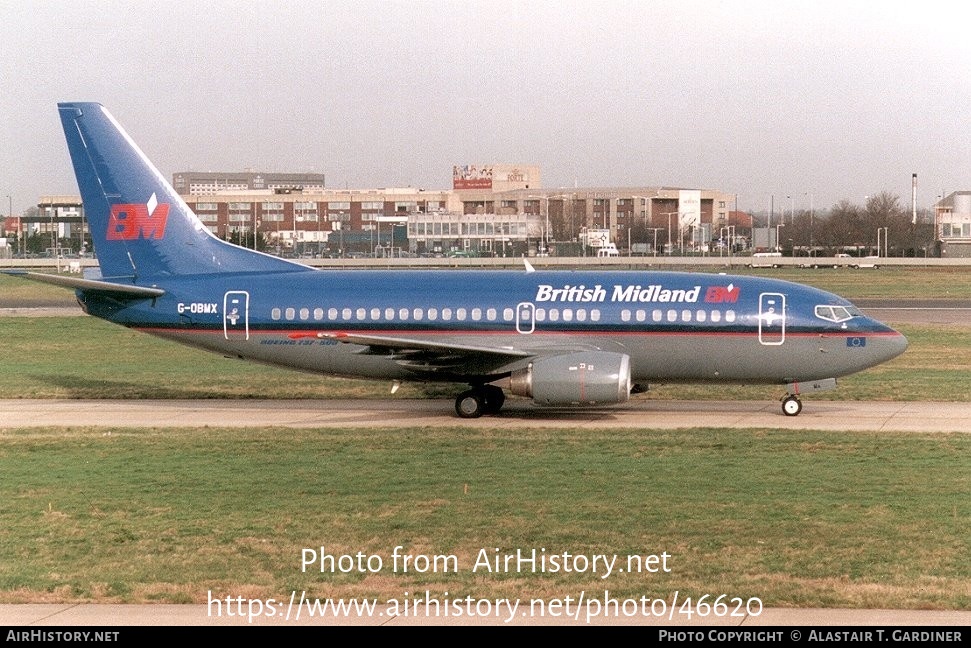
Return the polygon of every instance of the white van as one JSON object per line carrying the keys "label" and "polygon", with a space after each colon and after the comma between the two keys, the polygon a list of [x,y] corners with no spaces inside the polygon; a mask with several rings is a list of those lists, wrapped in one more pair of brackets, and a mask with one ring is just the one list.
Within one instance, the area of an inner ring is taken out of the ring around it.
{"label": "white van", "polygon": [[767,268],[765,267],[777,268],[780,264],[775,260],[782,257],[781,252],[759,252],[752,255],[752,262],[747,265],[752,268]]}
{"label": "white van", "polygon": [[615,257],[619,256],[619,252],[616,247],[614,243],[608,243],[601,247],[597,251],[597,257]]}

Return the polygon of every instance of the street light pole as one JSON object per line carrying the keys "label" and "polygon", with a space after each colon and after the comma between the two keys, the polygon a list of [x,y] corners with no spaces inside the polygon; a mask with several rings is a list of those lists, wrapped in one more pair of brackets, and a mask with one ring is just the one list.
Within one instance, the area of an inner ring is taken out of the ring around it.
{"label": "street light pole", "polygon": [[[12,196],[8,193],[8,215],[7,213],[8,218],[13,218],[12,209]],[[21,245],[21,237],[20,226],[21,222],[19,217],[18,220],[18,228],[17,232],[18,248],[18,252],[20,252]]]}
{"label": "street light pole", "polygon": [[653,231],[653,256],[657,257],[657,232],[664,228],[645,228],[648,230]]}
{"label": "street light pole", "polygon": [[[877,256],[889,257],[888,248],[888,233],[889,235],[888,226],[877,228]],[[881,249],[881,234],[883,239],[883,246]]]}
{"label": "street light pole", "polygon": [[[542,203],[540,203],[540,213],[538,214],[543,220],[544,224],[544,228],[541,235],[539,245],[536,251],[537,254],[548,253],[548,244],[549,238],[548,234],[549,226],[549,201],[550,197],[546,195],[530,194],[525,196],[526,199],[537,199],[541,201],[545,201],[545,210]],[[525,215],[527,231],[527,252],[528,250],[528,241],[529,219],[530,213],[526,210],[524,205],[521,212]],[[517,213],[521,210],[517,205]]]}
{"label": "street light pole", "polygon": [[549,198],[547,195],[546,200],[545,219],[544,238],[544,252],[549,254]]}
{"label": "street light pole", "polygon": [[[673,248],[672,247],[672,230],[671,217],[674,215],[679,215],[679,212],[676,211],[672,212],[666,212],[661,214],[668,216],[668,240],[667,247],[669,254]],[[680,233],[680,225],[679,227],[679,235]]]}
{"label": "street light pole", "polygon": [[810,218],[809,239],[809,243],[810,247],[809,254],[810,257],[815,256],[813,251],[814,247],[813,227],[814,215],[813,195],[812,191],[808,192],[810,203]]}
{"label": "street light pole", "polygon": [[673,249],[672,242],[672,232],[671,215],[677,215],[677,212],[668,212],[668,250],[669,254]]}

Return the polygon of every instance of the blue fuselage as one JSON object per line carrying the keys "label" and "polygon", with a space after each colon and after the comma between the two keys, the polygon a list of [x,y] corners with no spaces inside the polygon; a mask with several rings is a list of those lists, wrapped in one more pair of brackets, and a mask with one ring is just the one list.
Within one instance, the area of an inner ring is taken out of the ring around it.
{"label": "blue fuselage", "polygon": [[[190,276],[141,282],[166,290],[160,298],[124,303],[87,294],[85,306],[89,313],[127,326],[211,350],[303,370],[372,378],[482,381],[507,375],[533,354],[595,350],[629,355],[635,381],[707,381],[781,384],[843,376],[891,359],[906,348],[906,339],[896,331],[860,313],[848,300],[811,287],[773,279],[713,274],[661,272],[370,271],[310,271],[300,272]],[[419,341],[439,348],[423,363],[402,352],[395,340]],[[442,357],[451,348],[462,350],[450,363]],[[356,344],[357,337],[378,338],[378,343]]]}

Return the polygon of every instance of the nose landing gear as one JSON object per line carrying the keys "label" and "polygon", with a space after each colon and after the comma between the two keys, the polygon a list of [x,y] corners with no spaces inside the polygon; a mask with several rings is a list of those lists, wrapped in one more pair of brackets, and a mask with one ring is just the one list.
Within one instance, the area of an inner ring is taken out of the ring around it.
{"label": "nose landing gear", "polygon": [[782,399],[782,411],[785,416],[797,416],[802,410],[802,404],[799,395],[809,392],[828,391],[836,388],[837,383],[835,378],[827,378],[813,381],[803,382],[793,382],[786,385],[787,393]]}

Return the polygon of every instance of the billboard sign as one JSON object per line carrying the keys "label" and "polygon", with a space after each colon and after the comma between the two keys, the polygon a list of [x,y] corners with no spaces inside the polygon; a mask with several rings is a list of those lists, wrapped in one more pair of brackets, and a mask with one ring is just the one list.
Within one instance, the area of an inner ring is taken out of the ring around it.
{"label": "billboard sign", "polygon": [[475,165],[455,165],[453,168],[453,189],[458,190],[472,189],[481,190],[491,190],[493,185],[493,167],[490,165],[485,166]]}
{"label": "billboard sign", "polygon": [[679,190],[679,224],[681,228],[696,226],[701,224],[701,194],[700,190]]}

